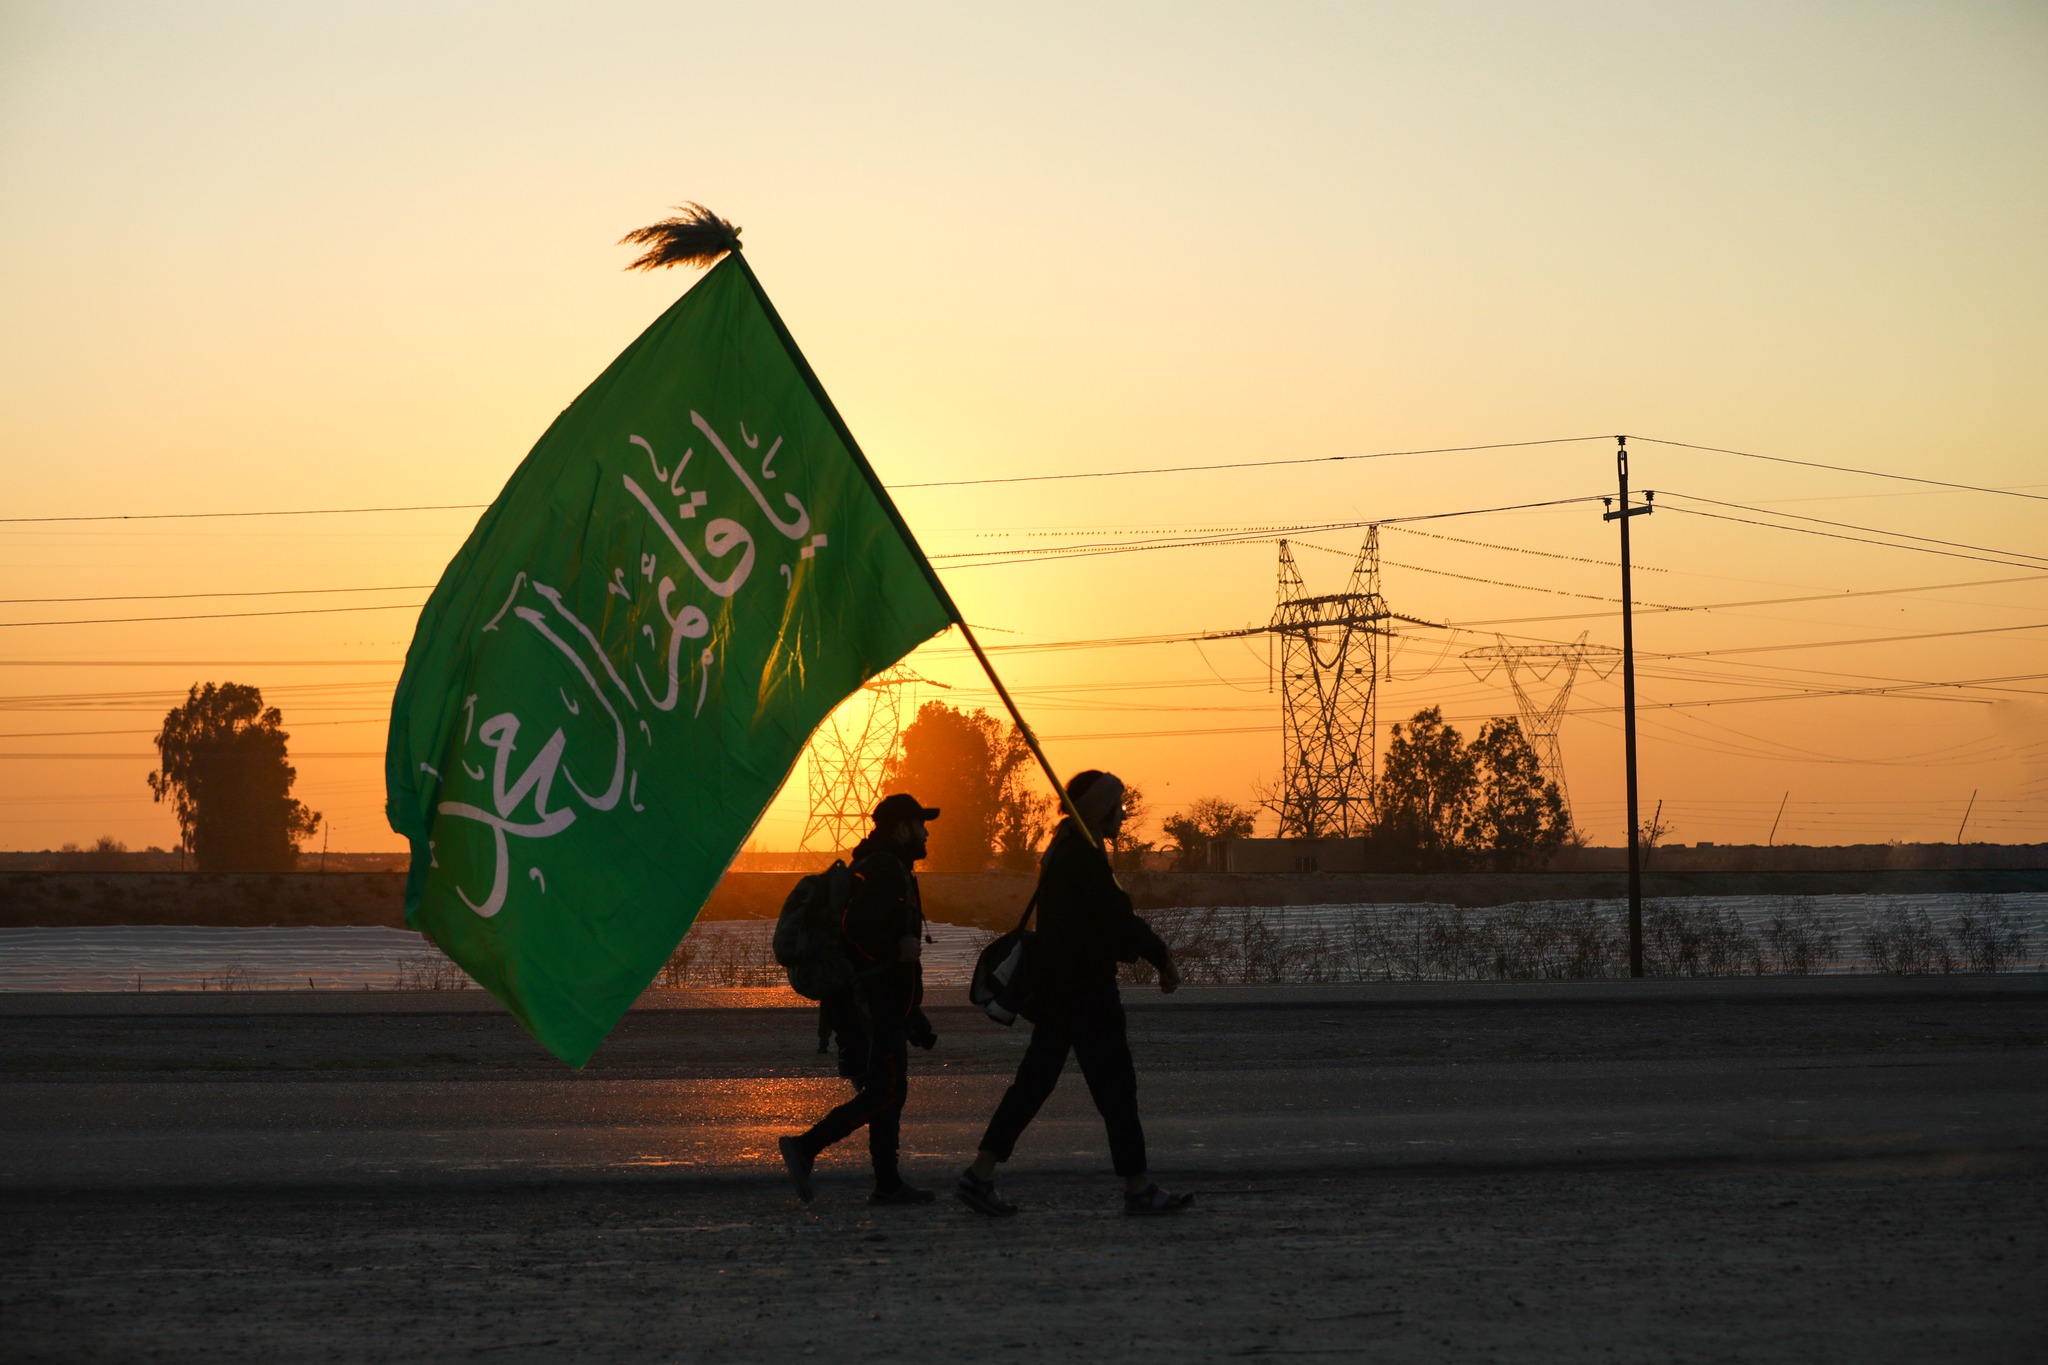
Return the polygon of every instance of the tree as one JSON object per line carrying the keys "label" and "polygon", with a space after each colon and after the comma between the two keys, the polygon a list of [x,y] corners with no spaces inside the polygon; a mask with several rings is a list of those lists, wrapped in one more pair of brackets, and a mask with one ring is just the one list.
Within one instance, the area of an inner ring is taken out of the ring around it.
{"label": "tree", "polygon": [[1496,718],[1485,723],[1471,746],[1432,706],[1391,730],[1378,793],[1378,808],[1371,834],[1379,859],[1396,868],[1417,869],[1479,864],[1508,869],[1537,863],[1568,841],[1572,829],[1557,786],[1543,778],[1537,757],[1514,719]]}
{"label": "tree", "polygon": [[288,734],[281,727],[281,711],[264,707],[258,688],[228,683],[191,687],[186,702],[169,712],[155,741],[162,765],[147,778],[156,801],[172,800],[184,843],[200,871],[285,871],[295,864],[299,843],[317,828],[321,817],[290,796],[297,775],[287,760]]}
{"label": "tree", "polygon": [[995,848],[997,862],[1007,870],[1033,871],[1038,849],[1059,814],[1057,798],[1043,788],[1035,758],[1019,730],[1012,725],[1004,740],[998,760]]}
{"label": "tree", "polygon": [[1164,820],[1161,829],[1172,842],[1176,854],[1175,871],[1217,870],[1216,845],[1222,840],[1251,837],[1256,813],[1252,807],[1241,806],[1219,797],[1204,797],[1193,802],[1187,809]]}
{"label": "tree", "polygon": [[938,701],[925,702],[904,732],[885,772],[885,786],[892,791],[909,791],[926,805],[939,807],[943,814],[930,828],[927,866],[937,872],[981,871],[990,860],[994,846],[999,792],[1000,726],[985,711],[965,712]]}
{"label": "tree", "polygon": [[1573,828],[1559,788],[1542,776],[1539,760],[1516,720],[1497,718],[1484,723],[1472,747],[1478,774],[1477,796],[1464,841],[1468,849],[1501,870],[1540,864],[1569,840]]}
{"label": "tree", "polygon": [[1153,850],[1155,842],[1139,838],[1139,832],[1149,811],[1149,804],[1138,784],[1130,783],[1125,786],[1123,801],[1126,818],[1117,836],[1107,842],[1107,850],[1113,867],[1120,872],[1142,870],[1144,856]]}
{"label": "tree", "polygon": [[1371,836],[1396,865],[1408,869],[1434,867],[1454,863],[1468,826],[1477,778],[1477,764],[1456,728],[1443,722],[1440,708],[1431,707],[1417,713],[1407,722],[1392,725],[1377,793],[1377,808]]}
{"label": "tree", "polygon": [[1056,816],[1056,800],[1043,789],[1034,760],[1020,732],[978,709],[971,713],[934,701],[925,703],[903,733],[884,775],[890,790],[905,790],[943,812],[930,830],[928,865],[933,871],[981,871],[993,861],[1018,870],[1031,870],[1039,847]]}

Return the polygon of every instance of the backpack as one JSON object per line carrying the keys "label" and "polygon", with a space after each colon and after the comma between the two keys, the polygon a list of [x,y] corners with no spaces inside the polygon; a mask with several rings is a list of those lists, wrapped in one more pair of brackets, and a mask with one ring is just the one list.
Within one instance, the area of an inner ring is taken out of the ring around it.
{"label": "backpack", "polygon": [[791,989],[811,1001],[853,990],[857,983],[855,967],[843,944],[841,920],[855,880],[849,867],[842,859],[823,872],[803,876],[787,896],[778,917],[772,943],[774,958],[786,970]]}
{"label": "backpack", "polygon": [[1015,929],[987,943],[977,958],[969,988],[970,1000],[997,1022],[1010,1027],[1019,1016],[1034,1020],[1037,989],[1031,968],[1036,935],[1025,928],[1038,904],[1035,891]]}

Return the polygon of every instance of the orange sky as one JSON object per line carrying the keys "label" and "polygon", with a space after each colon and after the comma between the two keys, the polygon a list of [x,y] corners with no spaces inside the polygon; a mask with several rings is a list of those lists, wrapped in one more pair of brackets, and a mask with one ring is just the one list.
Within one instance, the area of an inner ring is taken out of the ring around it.
{"label": "orange sky", "polygon": [[[741,223],[753,265],[888,483],[1389,451],[1619,432],[2048,495],[2039,375],[2047,368],[2048,15],[2016,5],[1501,5],[1035,8],[1028,22],[949,9],[521,7],[6,6],[0,19],[0,516],[20,517],[488,502],[553,415],[691,280],[624,275],[616,238],[687,195]],[[1682,840],[1761,841],[1789,792],[1778,842],[1953,838],[1973,791],[1972,838],[2048,840],[2048,504],[1639,443],[1634,481],[1660,491],[1660,513],[1636,523],[1639,600],[1699,610],[1640,614],[1643,794]],[[476,516],[469,511],[232,520],[0,524],[0,847],[37,849],[99,836],[171,846],[176,826],[143,786],[155,724],[193,680],[253,682],[285,711],[306,802],[328,814],[334,848],[398,848],[381,815],[382,726],[413,612]],[[1170,477],[900,491],[906,515],[990,645],[1200,632],[1264,622],[1274,601],[1272,541],[987,567],[942,557],[1151,533],[1392,518],[1611,492],[1611,440]],[[1495,639],[1618,642],[1614,529],[1586,504],[1387,528],[1383,589],[1395,610],[1464,628],[1404,636],[1382,692],[1382,722],[1437,702],[1468,731],[1514,702],[1461,656]],[[1279,772],[1278,714],[1262,647],[1235,643],[1002,652],[999,661],[1062,769],[1112,765],[1169,810],[1203,794],[1243,798]],[[1575,812],[1597,841],[1622,837],[1618,679],[1581,675],[1563,737]],[[1700,510],[1765,521],[1789,514],[1949,541],[1911,551],[1706,518]],[[1310,588],[1338,590],[1357,532],[1300,536]],[[950,640],[916,662],[970,704],[993,704]],[[800,778],[759,830],[763,847],[792,847],[804,817]],[[323,614],[100,623],[102,619],[319,608]]]}

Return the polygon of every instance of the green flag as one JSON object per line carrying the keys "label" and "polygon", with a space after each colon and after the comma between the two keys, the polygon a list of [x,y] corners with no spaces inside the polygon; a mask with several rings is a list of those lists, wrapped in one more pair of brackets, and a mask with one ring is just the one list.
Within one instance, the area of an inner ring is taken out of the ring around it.
{"label": "green flag", "polygon": [[822,719],[859,685],[950,624],[952,608],[929,566],[747,266],[735,252],[719,263],[626,350],[548,429],[472,532],[424,607],[394,700],[387,754],[387,816],[412,845],[406,917],[562,1059],[579,1068],[666,962]]}

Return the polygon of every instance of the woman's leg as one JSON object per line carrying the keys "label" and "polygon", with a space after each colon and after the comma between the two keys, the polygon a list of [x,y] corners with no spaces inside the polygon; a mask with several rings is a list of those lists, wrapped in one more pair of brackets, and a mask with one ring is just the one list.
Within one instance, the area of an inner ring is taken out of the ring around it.
{"label": "woman's leg", "polygon": [[1005,1093],[981,1140],[980,1150],[972,1169],[982,1179],[990,1178],[997,1163],[1008,1160],[1017,1140],[1056,1086],[1072,1045],[1070,1036],[1063,1025],[1045,1020],[1035,1025],[1029,1045],[1014,1080]]}
{"label": "woman's leg", "polygon": [[1093,1100],[1104,1121],[1116,1173],[1124,1178],[1127,1190],[1142,1190],[1148,1179],[1146,1145],[1136,1103],[1136,1074],[1128,1042],[1125,1016],[1119,1001],[1114,998],[1094,1004],[1074,1021],[1073,1048]]}

